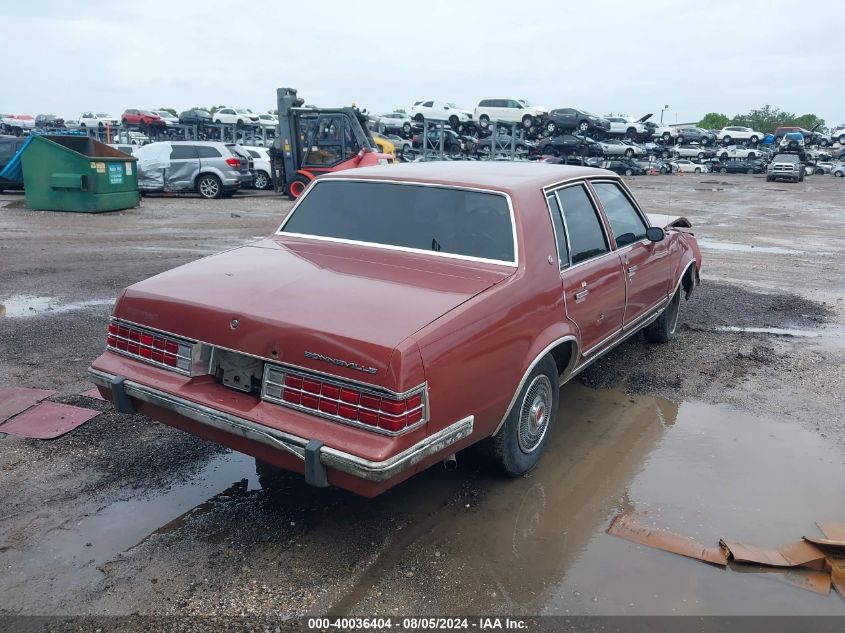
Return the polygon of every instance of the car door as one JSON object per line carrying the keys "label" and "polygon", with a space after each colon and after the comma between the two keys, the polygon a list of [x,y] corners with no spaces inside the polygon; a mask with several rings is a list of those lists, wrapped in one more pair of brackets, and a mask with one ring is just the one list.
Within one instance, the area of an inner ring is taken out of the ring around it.
{"label": "car door", "polygon": [[668,241],[652,242],[645,235],[649,225],[629,194],[617,181],[592,180],[591,184],[611,231],[615,247],[623,265],[626,290],[626,306],[622,326],[628,329],[662,306],[668,296],[670,279]]}
{"label": "car door", "polygon": [[621,333],[625,306],[625,283],[620,257],[613,251],[601,216],[590,192],[583,182],[562,187],[547,196],[556,235],[561,278],[561,285],[567,317],[576,324],[580,334],[581,358],[588,359]]}
{"label": "car door", "polygon": [[199,161],[195,145],[184,143],[173,143],[171,147],[170,164],[169,168],[165,172],[165,177],[164,184],[165,190],[175,191],[188,190],[193,188],[194,178],[197,174],[199,165]]}

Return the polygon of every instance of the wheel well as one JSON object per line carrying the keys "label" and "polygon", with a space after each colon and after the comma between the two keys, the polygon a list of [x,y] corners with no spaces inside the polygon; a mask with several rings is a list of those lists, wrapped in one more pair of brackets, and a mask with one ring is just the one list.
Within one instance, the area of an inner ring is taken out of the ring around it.
{"label": "wheel well", "polygon": [[685,298],[689,299],[698,281],[698,273],[694,262],[688,266],[682,278],[681,283],[685,293]]}
{"label": "wheel well", "polygon": [[559,375],[562,376],[570,372],[574,366],[577,359],[575,342],[567,340],[552,348],[549,353],[551,354],[557,366]]}

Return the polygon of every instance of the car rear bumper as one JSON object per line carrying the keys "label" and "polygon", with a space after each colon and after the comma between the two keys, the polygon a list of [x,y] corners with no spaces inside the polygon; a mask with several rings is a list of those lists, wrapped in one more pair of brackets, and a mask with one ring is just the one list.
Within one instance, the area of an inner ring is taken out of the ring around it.
{"label": "car rear bumper", "polygon": [[[129,413],[134,412],[137,404],[145,403],[160,411],[167,412],[193,424],[171,424],[198,435],[219,438],[220,443],[240,449],[234,440],[245,439],[298,460],[301,466],[290,470],[302,470],[308,483],[319,486],[327,483],[326,468],[366,481],[377,484],[397,478],[408,470],[469,436],[473,431],[474,416],[466,417],[423,439],[398,453],[379,461],[370,460],[323,444],[317,440],[288,433],[212,407],[185,399],[155,388],[97,369],[89,368],[89,377],[102,391],[109,392],[118,411]],[[367,495],[367,490],[353,490]],[[202,433],[205,428],[211,433]],[[351,489],[355,486],[343,486]]]}

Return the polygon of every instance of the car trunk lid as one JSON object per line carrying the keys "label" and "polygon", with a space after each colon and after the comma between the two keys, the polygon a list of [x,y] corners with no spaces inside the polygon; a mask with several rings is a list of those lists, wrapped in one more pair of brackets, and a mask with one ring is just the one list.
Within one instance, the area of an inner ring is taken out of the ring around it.
{"label": "car trunk lid", "polygon": [[[394,351],[401,342],[434,320],[513,273],[512,268],[360,246],[280,239],[268,239],[190,263],[128,287],[116,305],[115,317],[230,350],[392,388],[397,380],[391,363]],[[377,371],[362,374],[360,367]],[[350,365],[332,363],[327,357]]]}

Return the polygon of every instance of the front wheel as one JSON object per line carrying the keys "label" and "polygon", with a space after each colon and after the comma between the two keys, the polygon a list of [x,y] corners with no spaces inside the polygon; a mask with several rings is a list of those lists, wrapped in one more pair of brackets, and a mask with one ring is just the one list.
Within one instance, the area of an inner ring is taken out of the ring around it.
{"label": "front wheel", "polygon": [[212,174],[205,174],[198,179],[196,187],[198,192],[203,198],[210,199],[216,199],[221,197],[223,192],[221,182],[219,178]]}
{"label": "front wheel", "polygon": [[538,463],[548,443],[549,433],[557,417],[559,402],[559,377],[556,363],[551,355],[545,355],[532,370],[517,397],[501,429],[491,440],[494,458],[499,468],[508,476],[520,476],[532,470]]}
{"label": "front wheel", "polygon": [[522,124],[525,129],[530,129],[534,124],[534,118],[532,115],[526,114],[522,119]]}
{"label": "front wheel", "polygon": [[484,129],[488,128],[490,124],[490,120],[488,116],[486,114],[481,116],[479,119],[479,123],[482,129]]}
{"label": "front wheel", "polygon": [[457,116],[455,115],[451,115],[448,119],[448,121],[450,125],[453,129],[457,129],[458,127],[459,121]]}
{"label": "front wheel", "polygon": [[262,171],[259,171],[255,173],[253,184],[255,188],[261,190],[269,189],[272,183],[270,178],[268,174]]}
{"label": "front wheel", "polygon": [[725,135],[722,140],[722,143],[725,145],[730,145],[731,139],[732,138],[728,135]]}
{"label": "front wheel", "polygon": [[633,176],[633,171],[629,168],[625,170],[625,176],[629,176],[627,177]]}
{"label": "front wheel", "polygon": [[304,191],[310,181],[308,178],[300,174],[296,174],[291,180],[287,189],[287,194],[290,200],[296,200]]}
{"label": "front wheel", "polygon": [[673,296],[666,308],[657,319],[646,327],[643,331],[645,339],[650,343],[661,344],[669,342],[674,336],[676,329],[678,320],[681,296],[681,289],[680,286]]}

